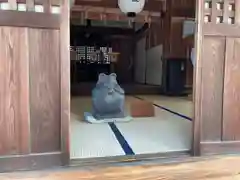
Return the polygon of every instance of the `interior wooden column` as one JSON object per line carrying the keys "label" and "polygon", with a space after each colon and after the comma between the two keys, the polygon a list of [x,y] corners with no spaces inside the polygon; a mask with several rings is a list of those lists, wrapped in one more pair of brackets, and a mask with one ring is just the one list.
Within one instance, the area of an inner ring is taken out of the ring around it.
{"label": "interior wooden column", "polygon": [[162,71],[162,88],[165,93],[167,90],[167,72],[166,71],[167,67],[166,62],[168,55],[169,57],[170,49],[170,41],[171,29],[172,11],[172,0],[168,0],[170,1],[165,1],[165,12],[163,18],[163,28],[164,37],[163,44],[163,50]]}

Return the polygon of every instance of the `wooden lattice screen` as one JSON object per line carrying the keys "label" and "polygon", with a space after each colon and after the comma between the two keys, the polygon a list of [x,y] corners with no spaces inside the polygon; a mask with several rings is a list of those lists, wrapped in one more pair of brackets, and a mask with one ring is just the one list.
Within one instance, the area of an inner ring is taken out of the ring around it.
{"label": "wooden lattice screen", "polygon": [[218,35],[222,34],[229,35],[235,35],[239,34],[239,31],[237,27],[240,25],[240,11],[239,7],[240,1],[238,0],[204,0],[204,8],[203,12],[204,16],[203,21],[203,31],[204,35]]}
{"label": "wooden lattice screen", "polygon": [[60,21],[60,16],[61,12],[60,3],[62,1],[56,0],[0,0],[0,25],[3,26],[8,26],[27,27],[44,28],[59,29]]}
{"label": "wooden lattice screen", "polygon": [[235,1],[233,0],[224,1],[220,0],[205,0],[204,9],[205,9],[204,14],[204,21],[205,23],[209,23],[209,22],[218,24],[222,23],[227,24],[234,24],[235,16]]}
{"label": "wooden lattice screen", "polygon": [[43,12],[47,13],[52,12],[50,13],[55,13],[59,14],[60,12],[60,1],[56,0],[55,1],[47,0],[9,0],[0,0],[0,9],[3,10],[10,10],[27,11]]}

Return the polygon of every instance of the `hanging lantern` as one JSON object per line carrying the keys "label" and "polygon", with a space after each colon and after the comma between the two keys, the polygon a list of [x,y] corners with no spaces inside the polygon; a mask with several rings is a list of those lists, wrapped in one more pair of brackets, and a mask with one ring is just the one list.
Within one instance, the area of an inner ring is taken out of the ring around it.
{"label": "hanging lantern", "polygon": [[145,4],[145,0],[118,0],[118,5],[121,11],[127,15],[129,17],[134,17],[143,10]]}
{"label": "hanging lantern", "polygon": [[71,9],[75,4],[75,0],[69,0],[70,6]]}

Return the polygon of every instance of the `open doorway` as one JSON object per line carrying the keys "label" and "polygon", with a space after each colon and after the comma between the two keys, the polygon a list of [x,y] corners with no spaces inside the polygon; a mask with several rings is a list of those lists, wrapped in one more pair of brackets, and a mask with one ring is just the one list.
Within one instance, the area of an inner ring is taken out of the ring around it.
{"label": "open doorway", "polygon": [[[193,65],[190,58],[193,42],[193,37],[189,23],[186,23],[184,19],[177,20],[178,24],[174,23],[171,30],[171,56],[168,56],[167,60],[163,58],[164,44],[164,34],[158,33],[164,26],[163,21],[141,22],[132,23],[127,20],[106,20],[88,18],[84,19],[72,18],[70,30],[71,48],[71,111],[70,134],[70,159],[87,159],[92,158],[132,156],[140,155],[143,156],[172,153],[189,153],[191,149],[192,139],[192,114],[193,106],[192,97]],[[125,92],[125,101],[124,110],[127,115],[132,117],[131,121],[125,122],[100,123],[96,124],[89,123],[84,120],[84,112],[92,112],[92,91],[96,85],[100,73],[110,74],[114,72],[117,76],[118,83]],[[137,103],[147,102],[135,109],[140,115],[146,105],[153,108],[154,113],[152,114],[136,117],[132,116],[132,107]],[[176,38],[179,42],[176,46]],[[179,47],[184,47],[181,51]]]}

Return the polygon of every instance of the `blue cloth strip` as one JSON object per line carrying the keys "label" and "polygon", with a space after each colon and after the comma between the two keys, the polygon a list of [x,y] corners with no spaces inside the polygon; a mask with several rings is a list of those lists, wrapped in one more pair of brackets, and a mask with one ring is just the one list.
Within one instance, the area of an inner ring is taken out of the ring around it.
{"label": "blue cloth strip", "polygon": [[122,148],[125,153],[125,155],[135,155],[135,154],[130,146],[120,131],[115,124],[116,123],[108,123],[112,131],[114,132],[115,136],[117,139]]}

